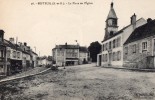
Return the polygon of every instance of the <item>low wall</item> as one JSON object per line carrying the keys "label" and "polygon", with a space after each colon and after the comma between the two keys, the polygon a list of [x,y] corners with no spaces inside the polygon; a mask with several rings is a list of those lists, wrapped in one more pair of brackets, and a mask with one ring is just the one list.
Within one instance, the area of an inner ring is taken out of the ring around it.
{"label": "low wall", "polygon": [[145,58],[144,58],[137,62],[132,61],[128,61],[124,62],[123,67],[132,68],[145,69],[155,69],[154,62],[155,57],[153,56],[149,56]]}

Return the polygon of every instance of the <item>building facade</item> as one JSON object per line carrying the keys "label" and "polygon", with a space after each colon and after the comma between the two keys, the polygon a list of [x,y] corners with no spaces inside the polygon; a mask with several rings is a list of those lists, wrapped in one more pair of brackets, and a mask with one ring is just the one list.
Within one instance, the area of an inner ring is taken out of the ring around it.
{"label": "building facade", "polygon": [[155,68],[155,20],[147,20],[149,21],[145,24],[134,30],[133,32],[124,44],[124,59],[123,57],[124,61],[124,67],[135,68]]}
{"label": "building facade", "polygon": [[131,23],[125,27],[118,31],[118,19],[113,6],[114,6],[113,1],[111,4],[110,10],[108,16],[106,20],[106,24],[104,40],[101,42],[102,46],[102,50],[101,50],[100,54],[97,55],[97,66],[117,66],[115,67],[123,66],[123,45],[128,38],[135,29],[140,26],[146,23],[146,20],[142,18],[141,18],[137,20],[135,13],[131,18]]}
{"label": "building facade", "polygon": [[47,56],[49,57],[44,56],[42,57],[37,57],[38,65],[38,66],[43,67],[41,66],[45,67],[49,65],[49,66],[53,64],[53,60],[52,56]]}
{"label": "building facade", "polygon": [[90,57],[89,56],[89,52],[87,48],[82,46],[80,47],[79,48],[79,64],[83,64],[88,63]]}
{"label": "building facade", "polygon": [[6,72],[6,67],[5,69],[6,63],[6,46],[4,44],[4,31],[2,30],[0,30],[0,75],[3,74],[7,73]]}
{"label": "building facade", "polygon": [[26,43],[25,42],[22,46],[22,43],[17,44],[17,42],[16,44],[14,38],[10,38],[9,40],[4,39],[4,31],[2,30],[0,30],[0,59],[0,73],[4,75],[8,75],[18,72],[24,71],[28,69],[29,68],[31,68],[37,66],[36,61],[37,63],[37,58],[36,60],[37,54],[33,52],[29,46],[28,47]]}
{"label": "building facade", "polygon": [[74,65],[83,64],[84,60],[86,62],[88,62],[88,51],[86,47],[81,47],[78,45],[68,45],[67,43],[64,45],[56,45],[56,47],[52,49],[53,59],[56,65],[59,66],[65,66]]}

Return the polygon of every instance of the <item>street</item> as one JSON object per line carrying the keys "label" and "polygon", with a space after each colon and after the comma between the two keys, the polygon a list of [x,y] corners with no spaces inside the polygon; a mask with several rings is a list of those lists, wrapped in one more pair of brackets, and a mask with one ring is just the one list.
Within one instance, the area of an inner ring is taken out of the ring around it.
{"label": "street", "polygon": [[4,98],[7,100],[142,100],[140,99],[147,100],[154,100],[155,98],[155,73],[153,72],[142,72],[126,70],[118,69],[106,68],[98,67],[97,68],[95,64],[85,64],[87,65],[70,66],[66,67],[66,69],[61,68],[57,71],[50,70],[45,73],[39,75],[28,77],[26,78],[0,84],[0,93],[3,94]]}

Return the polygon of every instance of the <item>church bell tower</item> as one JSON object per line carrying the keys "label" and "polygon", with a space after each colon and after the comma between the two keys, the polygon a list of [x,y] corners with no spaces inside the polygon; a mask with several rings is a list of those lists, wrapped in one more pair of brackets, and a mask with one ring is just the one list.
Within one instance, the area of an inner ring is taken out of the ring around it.
{"label": "church bell tower", "polygon": [[114,35],[118,30],[118,21],[117,23],[118,19],[115,12],[114,7],[113,9],[114,4],[112,1],[109,13],[107,17],[106,22],[105,35],[104,40],[106,40]]}

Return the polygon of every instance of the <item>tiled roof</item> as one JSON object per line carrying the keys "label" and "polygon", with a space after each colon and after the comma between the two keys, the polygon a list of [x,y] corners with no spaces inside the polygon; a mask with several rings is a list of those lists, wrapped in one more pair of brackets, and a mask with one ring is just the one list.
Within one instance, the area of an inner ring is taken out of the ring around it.
{"label": "tiled roof", "polygon": [[73,49],[78,49],[80,47],[77,45],[56,45],[56,48],[63,49],[61,48]]}
{"label": "tiled roof", "polygon": [[21,51],[26,54],[31,55],[30,53],[26,51]]}
{"label": "tiled roof", "polygon": [[33,51],[32,52],[33,54],[38,55],[38,54]]}
{"label": "tiled roof", "polygon": [[29,53],[31,52],[25,51],[23,51],[20,47],[19,45],[11,43],[11,42],[5,39],[4,40],[4,45],[7,47],[9,47],[13,49],[18,50],[26,54],[32,55]]}
{"label": "tiled roof", "polygon": [[123,32],[124,28],[119,31],[115,33],[111,36],[109,38],[105,38],[102,42],[103,42],[112,38],[118,35]]}
{"label": "tiled roof", "polygon": [[127,44],[135,41],[149,37],[155,35],[155,20],[153,20],[135,29],[124,44]]}
{"label": "tiled roof", "polygon": [[87,47],[81,47],[83,46],[79,47],[79,51],[82,52],[83,52],[87,53],[88,51]]}
{"label": "tiled roof", "polygon": [[14,49],[16,49],[16,46],[9,41],[5,39],[4,38],[4,43],[5,45]]}

